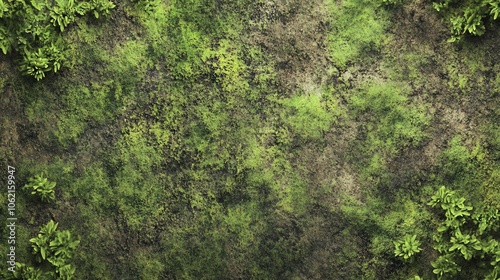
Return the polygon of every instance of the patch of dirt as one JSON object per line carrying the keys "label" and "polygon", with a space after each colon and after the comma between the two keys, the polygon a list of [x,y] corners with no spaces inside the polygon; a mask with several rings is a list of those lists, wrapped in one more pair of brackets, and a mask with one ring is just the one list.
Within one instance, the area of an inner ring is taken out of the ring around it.
{"label": "patch of dirt", "polygon": [[259,10],[254,12],[254,21],[260,23],[251,28],[249,36],[249,43],[260,47],[273,58],[276,63],[278,77],[285,90],[292,93],[301,88],[301,84],[308,84],[312,81],[317,84],[322,84],[327,80],[324,70],[328,68],[328,55],[326,42],[327,18],[326,0],[314,0],[310,1],[298,0],[291,1],[283,0],[277,1],[267,1],[262,4]]}
{"label": "patch of dirt", "polygon": [[36,132],[30,126],[29,122],[24,115],[23,96],[20,96],[19,91],[14,88],[15,76],[18,72],[17,66],[13,60],[3,57],[0,60],[0,73],[3,77],[0,90],[0,156],[1,160],[0,164],[5,165],[12,165],[16,167],[18,162],[22,158],[33,158],[40,162],[45,162],[49,158],[43,147],[38,144]]}
{"label": "patch of dirt", "polygon": [[340,205],[342,197],[347,195],[361,200],[361,191],[356,172],[349,166],[347,158],[350,153],[350,143],[355,139],[357,130],[355,122],[346,122],[324,135],[325,143],[324,148],[317,144],[310,143],[305,145],[297,158],[299,168],[302,172],[303,177],[308,179],[309,185],[309,194],[321,205],[333,211]]}
{"label": "patch of dirt", "polygon": [[[394,38],[388,45],[383,52],[384,57],[399,71],[397,75],[410,86],[409,98],[414,102],[429,106],[428,114],[431,118],[431,124],[427,130],[429,137],[423,144],[423,146],[410,149],[405,152],[391,164],[391,170],[397,174],[403,176],[410,174],[420,174],[424,176],[429,169],[438,165],[441,152],[448,147],[448,143],[453,136],[457,134],[464,136],[471,142],[478,137],[479,123],[483,122],[478,113],[478,102],[469,102],[474,93],[462,93],[456,94],[460,91],[450,87],[449,65],[464,66],[461,56],[465,54],[458,45],[446,42],[450,36],[449,30],[437,13],[428,2],[422,0],[414,1],[394,10],[391,32]],[[414,54],[414,60],[407,60],[403,55]]]}

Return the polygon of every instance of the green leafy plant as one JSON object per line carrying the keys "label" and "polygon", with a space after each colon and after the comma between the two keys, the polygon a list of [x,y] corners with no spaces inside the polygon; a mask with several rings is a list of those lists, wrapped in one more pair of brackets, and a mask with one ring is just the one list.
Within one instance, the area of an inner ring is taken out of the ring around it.
{"label": "green leafy plant", "polygon": [[465,198],[457,196],[455,192],[448,189],[443,185],[432,198],[428,205],[433,206],[440,205],[442,209],[446,211],[445,214],[447,219],[444,225],[439,228],[438,227],[438,231],[445,231],[448,227],[457,228],[466,221],[461,217],[469,216],[471,215],[470,211],[474,208],[471,206],[467,206],[464,204]]}
{"label": "green leafy plant", "polygon": [[462,269],[451,259],[450,255],[445,255],[443,256],[439,256],[437,260],[431,263],[434,268],[432,272],[440,277],[441,277],[446,274],[447,275],[454,275]]}
{"label": "green leafy plant", "polygon": [[66,27],[75,20],[75,15],[74,11],[75,7],[75,2],[72,0],[56,0],[56,5],[52,9],[50,13],[50,18],[51,16],[50,22],[55,26],[59,26],[61,32],[63,32]]}
{"label": "green leafy plant", "polygon": [[402,240],[396,241],[394,242],[395,248],[395,256],[402,257],[406,260],[410,258],[417,253],[421,251],[421,249],[419,246],[422,244],[416,239],[416,235],[410,236],[412,235],[408,235]]}
{"label": "green leafy plant", "polygon": [[95,18],[99,18],[101,16],[107,16],[110,14],[110,10],[114,8],[116,6],[113,2],[105,0],[91,0],[90,4],[91,8],[90,10],[92,10]]}
{"label": "green leafy plant", "polygon": [[442,186],[432,197],[428,205],[441,208],[444,212],[445,220],[440,222],[438,226],[437,231],[433,236],[434,243],[433,247],[440,254],[436,260],[431,263],[434,268],[433,272],[440,277],[449,277],[454,276],[461,271],[461,267],[464,263],[473,259],[479,261],[490,260],[481,265],[486,268],[489,265],[493,266],[488,275],[494,275],[497,270],[497,264],[500,259],[500,248],[498,242],[494,237],[498,232],[499,225],[498,223],[499,219],[498,210],[484,206],[475,209],[471,206],[465,204],[465,198],[461,197],[454,191]]}
{"label": "green leafy plant", "polygon": [[71,280],[76,270],[76,268],[71,264],[66,264],[56,268],[56,272],[58,276],[58,279],[65,280]]}
{"label": "green leafy plant", "polygon": [[46,260],[50,253],[50,242],[54,239],[58,224],[51,220],[45,225],[40,229],[40,232],[37,237],[30,239],[30,241],[32,244],[33,252],[36,256],[37,261],[40,262],[43,260]]}
{"label": "green leafy plant", "polygon": [[108,15],[111,9],[115,7],[111,1],[107,0],[97,0],[77,2],[73,0],[58,0],[51,2],[39,0],[35,0],[27,1],[22,0],[18,1],[0,1],[0,48],[5,55],[13,51],[22,54],[20,69],[23,73],[32,76],[37,80],[43,79],[46,73],[52,71],[57,73],[66,59],[64,52],[66,45],[62,43],[61,33],[80,16],[92,11],[97,19],[100,15]]}
{"label": "green leafy plant", "polygon": [[55,42],[33,51],[31,51],[26,48],[24,51],[25,56],[20,65],[21,71],[28,75],[34,76],[37,80],[41,80],[45,77],[45,73],[51,71],[57,72],[61,67],[62,64],[65,59],[60,42]]}
{"label": "green leafy plant", "polygon": [[47,178],[45,178],[43,172],[29,179],[29,183],[24,186],[24,189],[30,189],[32,194],[39,196],[42,201],[47,202],[51,202],[55,200],[55,193],[54,189],[56,185],[56,182],[50,182]]}
{"label": "green leafy plant", "polygon": [[79,243],[79,240],[74,240],[70,232],[66,230],[64,231],[58,231],[51,242],[49,243],[50,249],[53,253],[54,258],[48,260],[52,263],[57,267],[61,267],[63,265],[58,261],[63,261],[67,259],[71,259],[75,250]]}
{"label": "green leafy plant", "polygon": [[486,30],[485,21],[488,20],[496,20],[500,13],[499,2],[495,0],[468,0],[464,1],[452,0],[443,0],[441,1],[433,2],[433,6],[435,10],[445,15],[445,17],[449,20],[451,24],[450,28],[452,36],[449,41],[453,42],[461,40],[465,34],[480,36],[484,34]]}
{"label": "green leafy plant", "polygon": [[71,279],[75,271],[75,267],[71,264],[69,262],[72,258],[75,251],[80,242],[79,240],[74,238],[68,230],[60,231],[57,230],[58,224],[51,220],[45,225],[41,227],[40,232],[37,237],[30,239],[30,243],[32,244],[33,252],[35,255],[36,261],[40,263],[46,261],[51,264],[54,270],[52,273],[57,276],[57,279]]}
{"label": "green leafy plant", "polygon": [[27,265],[23,263],[16,263],[16,268],[13,274],[13,279],[34,280],[51,279],[53,275],[46,273],[42,272],[41,270]]}

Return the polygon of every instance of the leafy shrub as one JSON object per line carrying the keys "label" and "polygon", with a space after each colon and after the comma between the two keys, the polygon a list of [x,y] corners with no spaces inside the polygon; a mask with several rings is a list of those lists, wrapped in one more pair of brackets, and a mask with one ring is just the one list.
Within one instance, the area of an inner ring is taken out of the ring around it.
{"label": "leafy shrub", "polygon": [[[75,267],[70,262],[77,247],[80,241],[74,238],[68,230],[58,231],[57,228],[58,224],[51,220],[46,225],[42,226],[37,237],[30,239],[36,260],[39,264],[39,267],[31,267],[22,263],[17,263],[17,269],[14,274],[14,279],[52,279],[71,280],[75,272]],[[50,265],[43,264],[46,260]]]}
{"label": "leafy shrub", "polygon": [[56,230],[58,224],[51,221],[44,226],[40,230],[40,232],[36,238],[29,239],[33,248],[33,252],[36,256],[37,261],[40,262],[47,259],[50,255],[50,242],[54,239]]}
{"label": "leafy shrub", "polygon": [[57,183],[48,181],[48,179],[44,177],[43,173],[41,173],[29,179],[29,183],[24,186],[24,189],[28,189],[33,191],[30,193],[39,196],[42,201],[46,202],[50,202],[54,201],[55,197],[55,193],[54,189]]}
{"label": "leafy shrub", "polygon": [[[488,279],[495,279],[498,272],[497,264],[500,262],[500,244],[496,239],[500,225],[500,215],[497,209],[479,205],[475,209],[471,206],[465,204],[465,199],[454,192],[443,186],[432,197],[428,205],[440,208],[444,211],[445,221],[441,220],[433,237],[434,242],[433,247],[439,254],[437,259],[431,263],[434,268],[433,272],[440,277],[446,276],[450,277],[469,276],[477,273]],[[474,261],[477,271],[464,271],[461,276],[457,275],[463,270],[460,268],[466,266],[468,261]]]}
{"label": "leafy shrub", "polygon": [[51,220],[45,225],[41,227],[40,232],[37,237],[30,239],[30,243],[32,243],[33,252],[35,255],[38,262],[45,260],[52,264],[56,268],[56,272],[59,273],[61,268],[63,274],[75,269],[68,268],[68,262],[72,257],[80,241],[74,238],[68,230],[60,231],[57,230],[58,224]]}
{"label": "leafy shrub", "polygon": [[54,275],[46,272],[45,273],[41,271],[42,270],[27,265],[23,263],[16,263],[16,267],[15,271],[11,277],[7,279],[15,279],[38,280],[54,278]]}
{"label": "leafy shrub", "polygon": [[75,21],[78,15],[82,16],[91,11],[97,19],[101,15],[107,15],[114,5],[110,0],[93,0],[89,2],[85,1],[76,3],[74,0],[57,0],[53,2],[49,2],[44,0],[37,0],[27,1],[21,0],[19,1],[0,1],[0,47],[3,53],[7,54],[12,51],[19,53],[22,57],[20,68],[23,73],[35,77],[36,81],[44,78],[46,73],[51,71],[56,72],[60,69],[66,59],[64,52],[64,45],[60,32],[63,32],[69,25]]}
{"label": "leafy shrub", "polygon": [[20,67],[23,72],[28,75],[34,76],[36,80],[40,80],[45,77],[45,73],[51,70],[57,72],[61,67],[61,65],[65,59],[62,50],[61,43],[55,42],[51,42],[50,44],[34,50],[24,49],[24,56],[21,62]]}
{"label": "leafy shrub", "polygon": [[408,235],[402,240],[396,241],[394,242],[395,250],[394,252],[396,256],[401,257],[403,257],[405,260],[410,258],[415,254],[421,251],[421,248],[419,247],[421,243],[416,239],[416,235],[410,236],[412,235]]}
{"label": "leafy shrub", "polygon": [[464,1],[452,0],[441,0],[433,3],[434,9],[443,14],[450,21],[451,25],[450,27],[452,36],[449,42],[454,42],[462,39],[466,33],[477,36],[480,36],[484,34],[486,30],[485,22],[487,19],[496,20],[500,13],[500,3],[495,0],[468,0]]}

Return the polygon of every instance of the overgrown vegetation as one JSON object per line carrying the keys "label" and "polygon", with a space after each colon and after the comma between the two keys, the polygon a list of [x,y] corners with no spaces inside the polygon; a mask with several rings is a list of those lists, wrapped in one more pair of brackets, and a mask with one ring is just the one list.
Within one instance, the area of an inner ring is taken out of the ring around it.
{"label": "overgrown vegetation", "polygon": [[72,261],[75,251],[80,241],[74,238],[72,234],[67,230],[61,231],[57,230],[58,224],[51,220],[47,224],[41,227],[38,236],[29,240],[32,248],[35,259],[31,265],[23,262],[16,262],[15,272],[9,272],[5,279],[63,279],[68,280],[73,279],[75,272],[75,267]]}
{"label": "overgrown vegetation", "polygon": [[21,56],[20,68],[23,73],[34,76],[37,81],[45,77],[45,73],[50,71],[57,72],[65,63],[67,59],[65,54],[66,44],[61,33],[80,16],[91,13],[96,17],[109,15],[111,9],[115,6],[111,1],[103,0],[82,1],[66,0],[58,0],[51,2],[43,0],[26,1],[22,0],[0,1],[0,48],[4,54],[15,52]]}
{"label": "overgrown vegetation", "polygon": [[483,35],[486,31],[486,27],[491,24],[491,21],[497,20],[500,13],[500,3],[495,0],[478,1],[478,0],[461,1],[451,0],[446,0],[442,1],[437,1],[432,3],[435,10],[443,14],[450,23],[450,28],[452,35],[450,42],[453,42],[462,39],[467,34],[478,36]]}
{"label": "overgrown vegetation", "polygon": [[[460,32],[461,44],[449,44],[446,21],[438,20],[429,1],[344,0],[340,1],[154,0],[150,1],[84,2],[58,1],[49,3],[5,1],[1,23],[9,28],[2,40],[3,50],[14,59],[0,61],[1,119],[0,133],[2,165],[16,166],[17,197],[16,275],[2,271],[1,278],[38,279],[408,279],[498,279],[498,213],[500,190],[498,107],[498,33],[485,16],[480,16],[490,35],[472,39]],[[453,13],[478,1],[451,2],[440,10],[444,18],[459,15]],[[30,56],[34,62],[23,62],[24,71],[39,80],[27,79],[12,69]],[[29,22],[43,29],[46,35],[26,32]],[[41,78],[66,64],[70,69],[46,79]],[[0,195],[0,204],[7,205],[8,199]],[[6,227],[0,233],[8,236]]]}
{"label": "overgrown vegetation", "polygon": [[30,190],[33,195],[39,196],[42,201],[46,202],[50,202],[54,200],[55,198],[55,193],[54,188],[56,184],[56,182],[52,182],[48,181],[48,179],[44,177],[43,173],[41,173],[29,179],[29,183],[24,186],[24,189],[26,189]]}

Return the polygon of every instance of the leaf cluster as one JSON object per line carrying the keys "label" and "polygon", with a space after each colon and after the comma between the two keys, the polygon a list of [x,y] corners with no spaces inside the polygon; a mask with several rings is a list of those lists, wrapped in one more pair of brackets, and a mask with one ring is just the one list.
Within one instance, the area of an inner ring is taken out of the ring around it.
{"label": "leaf cluster", "polygon": [[[70,262],[76,249],[80,242],[79,240],[74,238],[68,230],[60,231],[57,230],[58,224],[51,220],[46,225],[42,226],[37,237],[30,239],[35,257],[36,261],[40,264],[38,267],[32,267],[22,263],[17,263],[15,272],[13,273],[14,279],[31,279],[35,280],[52,279],[61,279],[68,280],[72,279],[76,269]],[[47,271],[40,269],[45,262],[50,264],[51,269]]]}
{"label": "leaf cluster", "polygon": [[467,263],[473,260],[480,263],[479,267],[485,272],[481,274],[486,275],[486,279],[493,277],[498,273],[500,258],[500,244],[495,237],[498,233],[500,216],[497,209],[487,207],[483,207],[474,210],[473,207],[465,204],[465,198],[461,197],[454,191],[442,186],[432,197],[428,204],[432,207],[438,207],[445,211],[445,220],[440,222],[438,226],[437,231],[433,236],[434,243],[433,247],[439,254],[436,260],[431,263],[434,268],[433,272],[440,278],[447,277],[456,277],[457,275]]}
{"label": "leaf cluster", "polygon": [[445,16],[451,23],[450,28],[452,36],[449,41],[453,42],[461,40],[466,34],[480,36],[484,34],[486,30],[486,22],[489,20],[497,20],[500,13],[500,2],[496,0],[470,0],[466,1],[450,0],[439,1],[433,2],[434,9],[440,13],[444,14]]}
{"label": "leaf cluster", "polygon": [[421,245],[420,241],[416,239],[416,235],[410,236],[412,235],[407,235],[403,240],[399,240],[394,242],[395,249],[394,254],[395,252],[395,256],[402,257],[406,260],[410,258],[415,254],[421,251],[420,245]]}
{"label": "leaf cluster", "polygon": [[77,1],[73,0],[57,0],[53,2],[44,0],[35,0],[27,1],[23,0],[5,1],[0,1],[0,48],[4,54],[15,52],[22,56],[20,70],[25,74],[35,77],[36,81],[44,78],[46,73],[51,71],[55,72],[59,71],[66,59],[64,52],[65,46],[62,39],[61,34],[69,25],[75,21],[78,16],[82,16],[91,11],[97,19],[101,15],[108,15],[114,6],[113,2],[106,0]]}
{"label": "leaf cluster", "polygon": [[54,189],[56,185],[56,182],[52,182],[47,179],[42,172],[34,177],[30,178],[28,184],[25,185],[24,188],[25,189],[31,190],[31,194],[39,196],[42,201],[47,202],[51,202],[55,200],[55,193]]}

